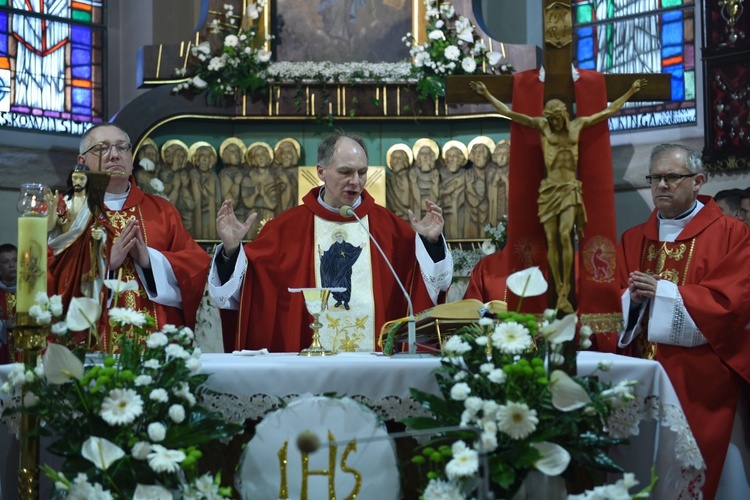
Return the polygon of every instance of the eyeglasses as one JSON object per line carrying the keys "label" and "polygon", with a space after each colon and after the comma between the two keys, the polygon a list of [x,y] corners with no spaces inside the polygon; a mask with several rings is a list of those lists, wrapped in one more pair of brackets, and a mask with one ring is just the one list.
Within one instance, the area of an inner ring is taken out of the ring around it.
{"label": "eyeglasses", "polygon": [[132,144],[127,142],[122,142],[118,143],[110,144],[102,143],[98,143],[88,149],[81,154],[84,155],[90,152],[98,156],[105,156],[109,155],[113,147],[117,149],[120,154],[126,154],[132,150]]}
{"label": "eyeglasses", "polygon": [[645,176],[647,182],[651,185],[658,185],[663,180],[669,185],[675,185],[683,179],[693,177],[699,174],[696,173],[688,174],[681,174],[669,173],[671,174],[659,175],[649,175]]}

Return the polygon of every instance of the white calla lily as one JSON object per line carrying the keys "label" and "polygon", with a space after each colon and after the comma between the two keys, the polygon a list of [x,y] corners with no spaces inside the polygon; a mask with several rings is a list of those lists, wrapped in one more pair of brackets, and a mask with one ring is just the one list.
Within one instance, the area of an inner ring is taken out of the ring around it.
{"label": "white calla lily", "polygon": [[549,387],[552,397],[552,403],[558,409],[565,412],[575,410],[581,408],[592,401],[585,389],[564,372],[560,370],[556,370],[551,373]]}
{"label": "white calla lily", "polygon": [[548,285],[539,267],[534,266],[512,274],[507,277],[506,283],[511,292],[521,297],[528,297],[539,296],[547,291]]}
{"label": "white calla lily", "polygon": [[76,297],[71,300],[66,317],[66,323],[69,330],[74,331],[81,331],[86,330],[96,325],[101,314],[101,307],[98,301],[90,298],[80,297]]}
{"label": "white calla lily", "polygon": [[118,279],[110,279],[106,280],[103,280],[103,284],[108,288],[112,290],[116,293],[119,293],[127,291],[138,291],[140,287],[137,281],[135,280],[122,281]]}
{"label": "white calla lily", "polygon": [[486,53],[486,55],[488,62],[491,66],[496,66],[500,62],[502,58],[502,54],[498,52],[494,51],[490,51]]}
{"label": "white calla lily", "polygon": [[534,463],[534,467],[548,476],[557,476],[564,472],[568,466],[571,458],[569,452],[557,444],[545,441],[543,442],[532,443],[531,446],[537,449],[542,457]]}
{"label": "white calla lily", "polygon": [[82,362],[67,348],[57,343],[50,343],[43,357],[44,374],[49,383],[60,385],[68,382],[74,378],[80,380],[84,374],[84,367]]}
{"label": "white calla lily", "polygon": [[83,443],[81,453],[82,457],[93,463],[100,470],[107,470],[111,464],[125,455],[125,452],[119,447],[107,439],[95,436],[92,436]]}
{"label": "white calla lily", "polygon": [[577,315],[573,313],[554,321],[550,324],[541,328],[540,331],[545,340],[553,344],[557,344],[574,339],[575,335],[577,320]]}

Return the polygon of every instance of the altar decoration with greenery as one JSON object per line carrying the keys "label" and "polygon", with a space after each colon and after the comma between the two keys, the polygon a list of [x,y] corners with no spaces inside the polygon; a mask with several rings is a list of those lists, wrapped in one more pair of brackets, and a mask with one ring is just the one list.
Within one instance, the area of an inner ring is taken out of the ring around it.
{"label": "altar decoration with greenery", "polygon": [[452,75],[466,75],[487,73],[508,74],[513,73],[513,67],[505,61],[501,53],[489,50],[478,34],[468,18],[457,13],[451,3],[438,0],[424,0],[426,11],[425,15],[427,40],[419,44],[413,33],[407,33],[403,40],[408,47],[413,66],[412,71],[418,80],[417,89],[421,98],[429,97],[433,99],[445,95],[445,77]]}
{"label": "altar decoration with greenery", "polygon": [[[98,303],[90,299],[73,299],[63,319],[60,296],[48,297],[42,292],[30,312],[40,323],[51,324],[53,340],[48,346],[39,366],[31,367],[18,363],[13,365],[7,382],[0,389],[5,394],[25,394],[19,406],[8,411],[36,415],[40,421],[39,434],[53,437],[49,452],[64,458],[59,471],[46,464],[41,471],[53,481],[58,496],[70,498],[111,498],[170,499],[174,497],[197,499],[230,497],[232,488],[221,487],[220,474],[200,473],[198,466],[204,445],[212,441],[227,439],[242,431],[242,426],[225,421],[220,414],[207,410],[199,402],[209,390],[203,386],[210,375],[201,374],[200,348],[194,346],[194,334],[189,328],[167,325],[159,331],[153,331],[154,319],[128,308],[110,308],[108,317],[117,333],[114,340],[117,353],[97,353],[101,357],[93,362],[82,347],[76,347],[74,331],[94,327],[100,312]],[[132,285],[113,280],[108,285],[119,292]]]}
{"label": "altar decoration with greenery", "polygon": [[[626,442],[608,421],[613,412],[633,397],[632,382],[625,381],[613,386],[592,376],[584,377],[570,376],[559,368],[563,366],[562,343],[576,340],[585,347],[590,344],[591,329],[583,325],[576,336],[578,319],[574,313],[554,320],[556,312],[548,310],[542,323],[533,315],[508,312],[492,317],[486,315],[476,324],[464,327],[444,343],[442,364],[435,377],[443,397],[414,389],[411,394],[433,415],[405,420],[406,425],[417,430],[456,426],[466,427],[467,431],[446,433],[423,446],[413,460],[425,473],[424,498],[465,498],[476,494],[480,454],[486,454],[491,488],[497,498],[512,498],[531,471],[539,471],[549,477],[561,476],[572,480],[583,471],[624,472],[606,453],[610,447]],[[507,287],[521,298],[540,294],[547,290],[547,284],[538,268],[531,268],[508,276]],[[607,371],[611,366],[602,361],[597,370]]]}

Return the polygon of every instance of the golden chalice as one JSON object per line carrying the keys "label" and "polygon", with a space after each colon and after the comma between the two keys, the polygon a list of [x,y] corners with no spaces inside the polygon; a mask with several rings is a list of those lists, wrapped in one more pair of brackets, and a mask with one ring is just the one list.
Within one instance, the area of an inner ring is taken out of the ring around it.
{"label": "golden chalice", "polygon": [[323,324],[319,321],[320,316],[327,308],[328,299],[331,292],[344,292],[345,288],[289,288],[289,292],[302,292],[304,297],[306,307],[308,311],[313,317],[313,322],[309,325],[313,331],[312,341],[310,347],[302,350],[298,355],[305,356],[328,356],[335,355],[336,352],[325,348],[321,345],[319,331]]}

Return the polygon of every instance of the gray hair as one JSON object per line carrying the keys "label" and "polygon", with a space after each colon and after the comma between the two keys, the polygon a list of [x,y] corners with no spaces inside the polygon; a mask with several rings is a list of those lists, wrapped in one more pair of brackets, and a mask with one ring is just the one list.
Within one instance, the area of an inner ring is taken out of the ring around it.
{"label": "gray hair", "polygon": [[691,149],[679,144],[660,144],[653,148],[650,156],[649,171],[650,171],[653,164],[657,159],[675,152],[683,152],[686,158],[685,167],[693,174],[703,174],[704,172],[702,160],[700,154]]}
{"label": "gray hair", "polygon": [[325,138],[318,147],[317,154],[317,163],[324,168],[328,168],[330,165],[334,155],[335,149],[340,139],[345,138],[351,139],[358,144],[362,148],[369,163],[368,150],[363,138],[355,134],[348,133],[338,129],[335,133]]}
{"label": "gray hair", "polygon": [[107,122],[103,122],[94,125],[88,129],[84,133],[81,138],[79,145],[79,154],[82,154],[91,147],[91,136],[94,130],[101,128],[108,127],[113,127],[119,130],[127,137],[127,141],[130,142],[130,138],[128,133],[123,129],[119,126],[113,123]]}

